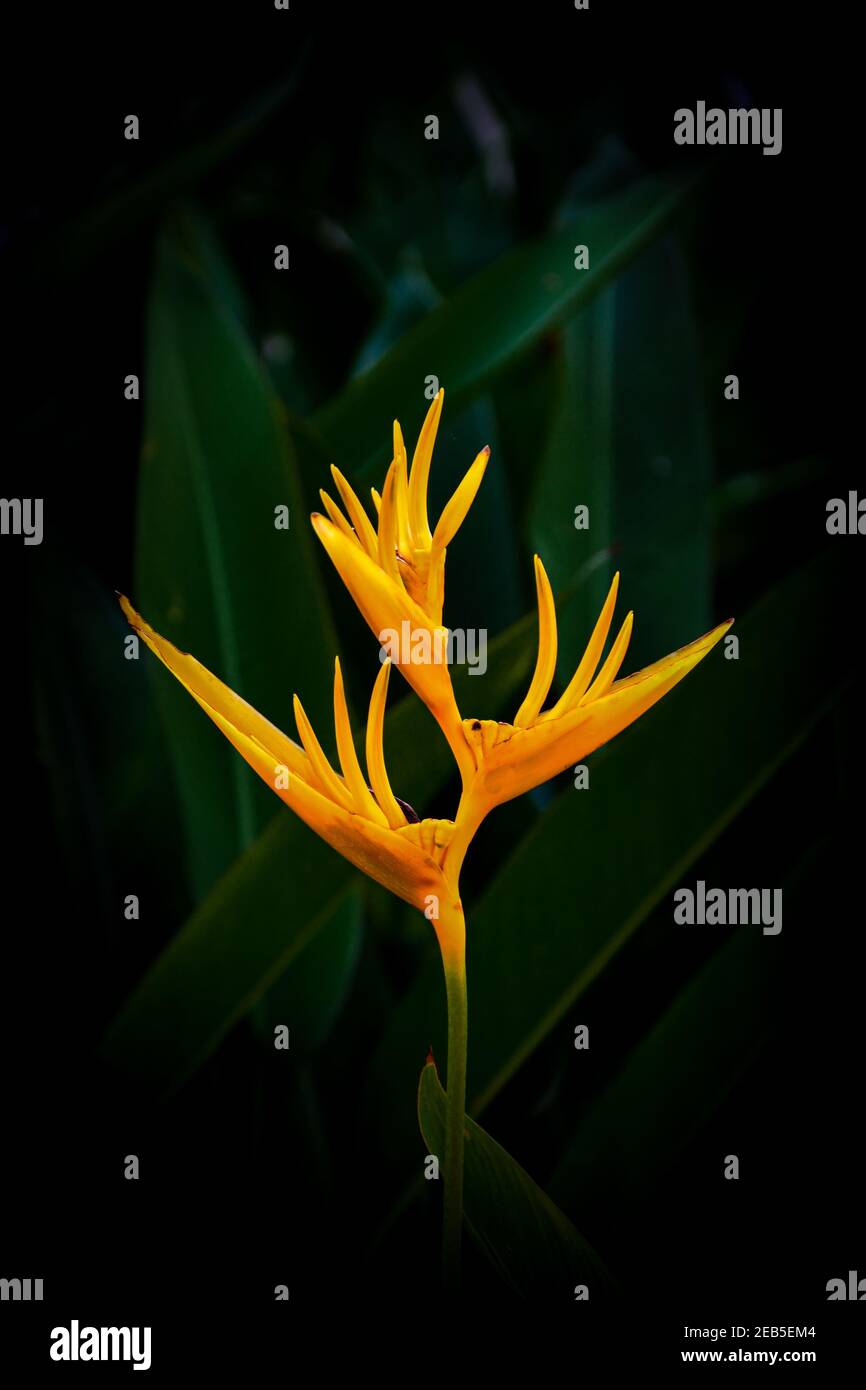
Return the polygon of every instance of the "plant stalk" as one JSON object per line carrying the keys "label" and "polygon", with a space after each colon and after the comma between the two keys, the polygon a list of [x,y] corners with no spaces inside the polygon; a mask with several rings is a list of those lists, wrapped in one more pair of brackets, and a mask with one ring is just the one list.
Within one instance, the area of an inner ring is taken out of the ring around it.
{"label": "plant stalk", "polygon": [[450,953],[445,963],[445,971],[448,1017],[448,1032],[444,1190],[443,1273],[446,1290],[453,1295],[459,1291],[463,1208],[463,1174],[468,1025],[468,1013],[464,938],[459,950]]}

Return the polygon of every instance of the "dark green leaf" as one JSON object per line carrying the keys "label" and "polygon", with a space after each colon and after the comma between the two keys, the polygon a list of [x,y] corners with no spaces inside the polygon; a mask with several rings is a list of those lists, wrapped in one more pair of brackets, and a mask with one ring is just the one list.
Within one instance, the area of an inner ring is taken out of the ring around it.
{"label": "dark green leaf", "polygon": [[320,918],[320,928],[263,998],[256,1020],[259,1030],[268,1040],[272,1040],[274,1027],[284,1023],[290,1030],[292,1052],[304,1056],[314,1052],[326,1039],[338,1017],[354,980],[363,934],[363,886],[357,875],[352,875],[352,888],[327,918]]}
{"label": "dark green leaf", "polygon": [[[286,726],[295,689],[311,710],[329,709],[336,644],[309,531],[284,418],[236,317],[236,304],[225,301],[191,253],[196,243],[186,224],[160,240],[150,306],[145,435],[139,490],[135,604],[155,627],[184,650],[188,650],[278,725]],[[154,663],[158,697],[167,726],[187,828],[191,883],[199,898],[274,815],[272,796],[182,689]],[[289,506],[290,529],[275,529],[275,507]]]}
{"label": "dark green leaf", "polygon": [[[489,380],[543,333],[589,303],[669,221],[681,204],[685,193],[650,182],[588,209],[577,221],[543,241],[515,250],[471,279],[414,328],[368,372],[350,382],[345,391],[316,415],[316,425],[345,472],[367,476],[380,467],[390,445],[389,428],[395,414],[399,414],[408,439],[419,426],[426,380],[432,373],[446,389],[449,410],[459,411],[482,391]],[[574,246],[579,243],[590,246],[590,269],[575,270]],[[418,420],[403,418],[408,402],[418,401]]]}
{"label": "dark green leaf", "polygon": [[[535,479],[530,515],[530,537],[533,549],[542,555],[555,590],[600,549],[612,547],[615,559],[599,573],[561,625],[558,670],[564,683],[570,678],[603,601],[613,568],[622,569],[624,590],[620,617],[639,602],[631,655],[638,665],[649,663],[659,651],[676,646],[682,632],[705,630],[710,624],[709,608],[711,463],[700,381],[696,369],[697,347],[682,259],[674,239],[665,237],[646,249],[609,288],[563,330],[558,364],[558,401]],[[575,529],[575,507],[581,504],[589,508],[589,529]]]}
{"label": "dark green leaf", "polygon": [[637,1189],[649,1185],[696,1133],[756,1056],[772,1025],[771,982],[777,967],[765,939],[748,927],[734,934],[689,983],[644,1041],[632,1052],[616,1080],[584,1117],[551,1182],[551,1189],[566,1206],[592,1200],[600,1185],[617,1193],[617,1200],[626,1203]]}
{"label": "dark green leaf", "polygon": [[[470,1235],[507,1284],[523,1298],[552,1297],[565,1304],[574,1298],[575,1285],[585,1284],[591,1299],[611,1288],[611,1279],[601,1260],[565,1216],[517,1162],[479,1126],[467,1116],[465,1133],[464,1220]],[[418,1119],[428,1153],[441,1156],[445,1153],[446,1097],[433,1062],[428,1062],[422,1070],[418,1093]]]}
{"label": "dark green leaf", "polygon": [[[701,1129],[756,1058],[775,1026],[781,970],[777,950],[759,933],[748,927],[735,932],[705,963],[647,1035],[628,1056],[618,1075],[582,1118],[551,1180],[551,1192],[566,1206],[596,1205],[607,1197],[621,1206],[648,1190]],[[820,881],[821,859],[817,845],[783,885],[784,902],[798,902],[804,889]]]}
{"label": "dark green leaf", "polygon": [[[108,1063],[146,1090],[161,1096],[175,1089],[200,1065],[230,1029],[280,976],[309,949],[318,960],[333,944],[316,943],[355,891],[350,866],[287,811],[242,855],[181,930],[135,990],[103,1042],[103,1054]],[[332,1002],[323,998],[320,1013],[307,1009],[305,1027],[320,1028]],[[275,862],[283,866],[280,875],[271,871]],[[292,1035],[293,1018],[284,1021]]]}

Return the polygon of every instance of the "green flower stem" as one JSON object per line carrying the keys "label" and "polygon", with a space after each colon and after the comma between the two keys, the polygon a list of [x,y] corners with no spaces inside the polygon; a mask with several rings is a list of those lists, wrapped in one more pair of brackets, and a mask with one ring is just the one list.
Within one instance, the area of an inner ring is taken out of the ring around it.
{"label": "green flower stem", "polygon": [[446,1137],[444,1175],[444,1221],[443,1270],[446,1289],[453,1293],[459,1289],[463,1206],[463,1173],[468,1024],[468,1012],[465,961],[465,947],[462,942],[459,952],[450,953],[445,965],[448,1018],[447,1086],[446,1095]]}

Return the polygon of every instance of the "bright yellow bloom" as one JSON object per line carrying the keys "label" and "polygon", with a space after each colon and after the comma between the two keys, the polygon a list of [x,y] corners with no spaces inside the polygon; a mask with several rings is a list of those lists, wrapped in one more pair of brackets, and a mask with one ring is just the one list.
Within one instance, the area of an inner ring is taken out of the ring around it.
{"label": "bright yellow bloom", "polygon": [[335,661],[334,714],[340,774],[330,764],[296,695],[295,714],[301,745],[294,742],[196,660],[153,630],[121,595],[120,604],[131,625],[157,657],[182,684],[253,769],[309,827],[359,869],[404,900],[430,916],[445,955],[462,942],[463,920],[459,897],[442,872],[442,860],[454,828],[450,820],[418,819],[392,792],[384,761],[383,727],[390,663],[383,664],[372,691],[367,722],[365,757],[368,777],[364,778],[352,738],[339,661]]}
{"label": "bright yellow bloom", "polygon": [[549,581],[539,556],[534,557],[539,618],[538,655],[528,693],[511,724],[487,720],[465,720],[462,727],[473,752],[475,772],[464,784],[464,798],[458,824],[465,818],[476,825],[491,808],[537,786],[589,755],[637,719],[684,677],[724,635],[733,620],[725,621],[702,637],[648,667],[617,682],[616,677],[625,658],[633,626],[633,614],[629,612],[600,669],[599,664],[611,624],[620,579],[617,572],[583,656],[565,691],[551,709],[541,712],[554,676],[557,653],[557,630],[555,606]]}
{"label": "bright yellow bloom", "polygon": [[353,490],[336,467],[331,470],[346,511],[345,516],[324,491],[321,495],[328,517],[314,513],[311,523],[371,630],[440,724],[462,771],[471,771],[445,656],[448,632],[442,625],[446,549],[465,518],[479,488],[489,459],[490,448],[482,449],[446,506],[431,534],[427,509],[427,490],[432,454],[445,394],[441,389],[429,408],[409,469],[400,425],[394,421],[394,454],[381,495],[372,490],[377,513],[376,530]]}
{"label": "bright yellow bloom", "polygon": [[431,462],[444,400],[444,390],[440,389],[430,406],[414,452],[411,469],[407,465],[407,455],[399,421],[393,424],[393,455],[381,496],[371,488],[378,523],[375,530],[354,491],[335,465],[331,471],[349,520],[323,490],[319,492],[332,526],[383,571],[398,589],[412,600],[414,610],[420,610],[432,628],[441,627],[444,598],[444,570],[446,550],[466,516],[481,483],[490,454],[489,446],[481,451],[447,504],[431,534],[427,506],[428,484]]}

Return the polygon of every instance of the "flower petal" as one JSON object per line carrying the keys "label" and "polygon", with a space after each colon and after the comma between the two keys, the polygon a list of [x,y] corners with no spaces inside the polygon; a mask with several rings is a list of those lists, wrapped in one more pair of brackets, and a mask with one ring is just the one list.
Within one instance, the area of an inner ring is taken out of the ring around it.
{"label": "flower petal", "polygon": [[557,626],[554,600],[550,584],[541,559],[537,554],[534,558],[539,620],[538,649],[536,665],[528,693],[515,717],[514,723],[516,727],[529,727],[535,722],[548,693],[555,669],[557,653]]}
{"label": "flower petal", "polygon": [[423,911],[430,895],[447,896],[448,892],[441,869],[431,855],[411,839],[396,831],[373,823],[335,803],[298,777],[289,775],[287,787],[274,786],[269,763],[260,746],[231,728],[221,715],[214,714],[214,720],[250,765],[275,789],[284,803],[316,833],[356,867],[397,896]]}
{"label": "flower petal", "polygon": [[335,730],[339,757],[346,785],[352,796],[357,810],[368,819],[383,826],[388,826],[387,818],[376,802],[365,781],[356,753],[352,736],[340,664],[338,657],[335,662],[334,697]]}
{"label": "flower petal", "polygon": [[433,535],[432,546],[434,553],[445,549],[457,533],[474,501],[484,475],[490,455],[490,447],[486,446],[478,455],[441,513]]}
{"label": "flower petal", "polygon": [[330,497],[323,489],[319,489],[319,496],[331,521],[346,535],[356,543],[360,544],[355,533],[343,514]]}
{"label": "flower petal", "polygon": [[473,793],[475,801],[489,809],[541,784],[583,759],[632,723],[660,699],[703,659],[730,628],[732,620],[728,620],[700,638],[641,671],[614,684],[607,694],[556,719],[538,723],[529,729],[515,728],[509,738],[506,734],[485,756],[478,772],[479,784]]}
{"label": "flower petal", "polygon": [[440,388],[430,407],[419,435],[408,480],[408,514],[414,547],[428,549],[432,541],[427,512],[427,494],[430,465],[444,399],[444,390]]}
{"label": "flower petal", "polygon": [[408,557],[413,547],[413,540],[409,514],[407,454],[399,422],[395,420],[393,426],[394,461],[396,465],[395,492],[395,500],[397,516],[397,543],[401,554]]}
{"label": "flower petal", "polygon": [[[314,773],[305,752],[189,655],[181,652],[146,623],[123,596],[119,596],[122,609],[132,626],[159,659],[174,674],[253,769],[309,827],[359,869],[422,912],[431,894],[440,898],[443,906],[450,904],[452,895],[434,856],[416,831],[413,836],[370,821],[325,796],[314,784]],[[438,935],[444,936],[444,924],[434,922]],[[346,787],[330,769],[346,797]]]}
{"label": "flower petal", "polygon": [[540,722],[545,722],[559,717],[577,706],[590,685],[602,653],[610,627],[618,590],[620,574],[616,572],[600,614],[581,660],[568,686],[554,707],[540,715]]}
{"label": "flower petal", "polygon": [[403,587],[397,559],[397,515],[395,490],[397,464],[395,460],[390,466],[383,489],[379,514],[378,539],[377,551],[379,563],[384,571],[399,587]]}
{"label": "flower petal", "polygon": [[321,746],[299,698],[296,694],[293,701],[296,724],[307,756],[323,793],[346,809],[352,811],[356,809],[354,800],[350,791],[336,774]]}
{"label": "flower petal", "polygon": [[463,732],[446,659],[447,631],[435,626],[416,602],[367,555],[320,514],[313,514],[312,524],[355,602],[380,644],[388,647],[391,659],[431,711],[448,739],[461,768],[470,767],[471,754]]}
{"label": "flower petal", "polygon": [[630,610],[596,679],[579,702],[580,706],[585,706],[606,695],[613,684],[627,652],[633,627],[634,615]]}
{"label": "flower petal", "polygon": [[[266,758],[277,765],[286,766],[290,772],[303,777],[312,777],[312,771],[303,749],[239,696],[192,656],[181,651],[150,627],[123,595],[118,595],[119,603],[131,626],[163,664],[181,683],[211,718],[220,717],[230,729],[235,730],[259,745]],[[228,734],[234,744],[235,739]]]}
{"label": "flower petal", "polygon": [[369,555],[375,556],[377,552],[377,539],[376,534],[364,508],[351,486],[336,466],[331,464],[331,472],[360,544]]}
{"label": "flower petal", "polygon": [[382,666],[373,688],[369,708],[366,739],[366,760],[369,779],[379,805],[392,829],[397,829],[407,824],[407,818],[391,789],[384,758],[383,739],[384,715],[391,663],[389,659]]}

